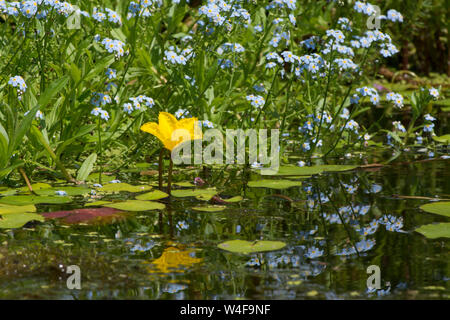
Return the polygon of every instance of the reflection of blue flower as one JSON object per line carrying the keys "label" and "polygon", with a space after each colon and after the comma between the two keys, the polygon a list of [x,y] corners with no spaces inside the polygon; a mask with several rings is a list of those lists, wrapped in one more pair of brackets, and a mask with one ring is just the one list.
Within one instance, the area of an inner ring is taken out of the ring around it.
{"label": "reflection of blue flower", "polygon": [[319,248],[313,247],[309,248],[308,247],[308,251],[305,254],[306,257],[312,259],[322,256],[324,251],[323,250],[319,250]]}

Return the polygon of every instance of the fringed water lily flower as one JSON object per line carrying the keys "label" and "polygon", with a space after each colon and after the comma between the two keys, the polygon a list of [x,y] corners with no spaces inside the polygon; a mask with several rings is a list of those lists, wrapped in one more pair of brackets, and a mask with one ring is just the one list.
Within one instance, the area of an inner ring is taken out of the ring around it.
{"label": "fringed water lily flower", "polygon": [[[163,144],[166,150],[171,151],[178,145],[184,142],[192,140],[201,139],[202,137],[202,132],[197,118],[188,118],[177,120],[176,117],[169,113],[165,112],[159,112],[159,123],[152,122],[142,125],[141,130],[149,133],[157,137]],[[162,149],[159,158],[159,189],[162,190],[163,159],[164,149]],[[171,185],[173,162],[170,156],[170,162],[168,178],[168,184],[167,193],[170,194],[171,190]]]}
{"label": "fringed water lily flower", "polygon": [[[160,112],[159,117],[159,123],[152,122],[144,124],[141,128],[142,131],[147,132],[155,136],[163,143],[165,148],[171,151],[179,144],[188,140],[186,139],[187,135],[182,134],[184,129],[188,134],[189,132],[190,140],[201,139],[202,137],[201,131],[198,125],[198,118],[189,118],[178,120],[172,114],[165,112]],[[176,130],[180,130],[178,134]]]}

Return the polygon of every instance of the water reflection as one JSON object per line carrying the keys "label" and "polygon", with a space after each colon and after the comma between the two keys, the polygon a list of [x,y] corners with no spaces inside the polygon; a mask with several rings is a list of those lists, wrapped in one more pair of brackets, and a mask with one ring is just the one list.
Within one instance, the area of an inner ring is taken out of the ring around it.
{"label": "water reflection", "polygon": [[[445,217],[424,213],[417,208],[428,200],[414,197],[450,198],[450,165],[448,160],[413,163],[405,160],[404,164],[338,173],[328,173],[300,180],[303,186],[280,190],[247,187],[243,178],[258,179],[254,172],[233,172],[228,175],[220,171],[208,171],[208,176],[201,177],[205,182],[214,181],[219,186],[228,181],[221,193],[222,197],[241,195],[246,200],[231,204],[222,212],[197,212],[192,207],[205,202],[193,198],[178,198],[166,203],[167,209],[162,212],[132,213],[126,220],[104,225],[78,225],[67,227],[62,222],[50,221],[27,228],[0,231],[0,243],[4,244],[0,251],[0,298],[65,298],[88,299],[111,298],[154,299],[234,299],[238,298],[269,299],[292,299],[315,298],[335,299],[370,298],[449,298],[449,261],[448,241],[444,239],[428,240],[413,230],[420,225],[447,220]],[[246,255],[227,252],[217,248],[217,244],[230,239],[284,241],[287,245],[283,250]],[[52,276],[55,272],[51,267],[56,261],[79,264],[83,273],[83,289],[74,296],[65,287],[64,275]],[[382,286],[379,290],[366,288],[367,268],[370,264],[379,266],[382,273]],[[187,173],[183,179],[194,181],[195,173]],[[38,212],[49,211],[49,206],[38,206]],[[97,257],[102,257],[102,262],[93,267]],[[40,243],[39,251],[34,250],[33,243]],[[24,296],[24,292],[33,292],[33,296]],[[53,211],[66,209],[56,206]]]}

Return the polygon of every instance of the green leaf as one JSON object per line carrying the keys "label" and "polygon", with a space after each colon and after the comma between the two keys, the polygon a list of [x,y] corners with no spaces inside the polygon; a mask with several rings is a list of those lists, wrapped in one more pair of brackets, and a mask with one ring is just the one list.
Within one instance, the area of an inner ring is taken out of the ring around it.
{"label": "green leaf", "polygon": [[206,198],[210,196],[211,197],[217,194],[217,192],[215,188],[209,188],[207,189],[189,189],[173,190],[171,193],[172,196],[177,197],[195,197]]}
{"label": "green leaf", "polygon": [[0,198],[0,204],[18,205],[21,206],[33,204],[63,204],[72,202],[71,198],[63,196],[57,196],[53,197],[49,196],[44,196],[24,195],[19,195],[15,196],[9,196]]}
{"label": "green leaf", "polygon": [[[53,187],[49,184],[45,183],[34,183],[36,184],[31,184],[33,191],[35,191],[43,189],[49,189]],[[18,189],[18,190],[22,192],[28,192],[29,190],[27,186],[25,186]]]}
{"label": "green leaf", "polygon": [[32,213],[36,212],[36,207],[33,205],[18,206],[4,205],[0,204],[0,215],[23,213],[29,212],[27,213]]}
{"label": "green leaf", "polygon": [[77,176],[77,180],[80,181],[85,181],[88,177],[89,175],[92,171],[94,167],[94,165],[97,159],[97,155],[96,153],[92,153],[88,158],[86,158],[78,172]]}
{"label": "green leaf", "polygon": [[429,203],[421,206],[420,209],[424,210],[424,211],[436,214],[445,216],[450,217],[450,202],[436,202],[432,203]]}
{"label": "green leaf", "polygon": [[[309,176],[322,173],[323,172],[339,172],[353,170],[359,166],[353,165],[318,165],[316,166],[306,166],[302,167],[294,166],[281,166],[278,171],[273,173],[274,176]],[[267,172],[270,174],[270,171]]]}
{"label": "green leaf", "polygon": [[287,245],[283,242],[277,241],[259,241],[257,240],[252,242],[248,241],[240,240],[230,240],[232,241],[227,241],[218,245],[218,247],[224,250],[236,253],[251,253],[268,251],[272,251],[281,249]]}
{"label": "green leaf", "polygon": [[3,216],[0,220],[0,228],[10,229],[11,228],[19,228],[23,226],[27,223],[31,221],[39,221],[43,222],[45,220],[44,217],[38,214],[32,213],[17,213],[15,214],[10,214]]}
{"label": "green leaf", "polygon": [[156,190],[154,191],[137,196],[136,195],[136,199],[141,200],[159,200],[165,198],[169,196],[168,194],[159,190]]}
{"label": "green leaf", "polygon": [[432,139],[440,143],[443,143],[448,145],[449,143],[450,145],[450,134],[445,134],[447,135],[437,136],[433,136]]}
{"label": "green leaf", "polygon": [[243,200],[243,197],[241,196],[237,196],[227,199],[222,199],[226,202],[230,203],[234,203],[239,202]]}
{"label": "green leaf", "polygon": [[165,208],[165,205],[161,203],[149,201],[135,200],[128,200],[124,202],[114,203],[113,203],[105,205],[107,207],[113,208],[126,211],[140,211],[157,210],[161,210]]}
{"label": "green leaf", "polygon": [[141,185],[135,186],[125,183],[109,183],[98,189],[99,191],[104,192],[121,192],[125,191],[126,192],[135,193],[145,191],[152,189],[152,187],[147,185]]}
{"label": "green leaf", "polygon": [[214,206],[210,205],[212,206],[200,206],[192,207],[193,210],[204,212],[218,212],[222,211],[226,209],[226,206]]}
{"label": "green leaf", "polygon": [[450,223],[439,223],[435,224],[432,224],[424,225],[416,229],[415,231],[422,234],[423,235],[427,238],[431,239],[442,238],[442,237],[446,238],[450,238]]}
{"label": "green leaf", "polygon": [[42,196],[57,196],[56,192],[58,191],[62,191],[66,192],[68,196],[73,196],[89,194],[92,190],[89,188],[81,187],[77,187],[73,186],[75,187],[56,187],[48,189],[46,189],[36,190],[35,193]]}
{"label": "green leaf", "polygon": [[297,186],[301,186],[302,182],[297,181],[283,180],[268,180],[264,179],[262,180],[254,181],[250,181],[248,184],[249,187],[260,188],[283,189],[284,189]]}
{"label": "green leaf", "polygon": [[69,81],[69,76],[65,76],[56,80],[49,85],[49,86],[40,97],[38,101],[38,105],[42,107],[45,107],[56,94],[57,94],[66,86]]}
{"label": "green leaf", "polygon": [[98,206],[105,206],[103,205],[114,203],[110,201],[96,201],[94,202],[89,202],[84,204],[85,207]]}

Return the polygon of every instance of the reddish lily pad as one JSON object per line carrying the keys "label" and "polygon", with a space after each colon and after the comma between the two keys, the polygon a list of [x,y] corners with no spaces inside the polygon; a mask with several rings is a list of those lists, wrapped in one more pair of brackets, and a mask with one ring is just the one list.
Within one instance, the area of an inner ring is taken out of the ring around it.
{"label": "reddish lily pad", "polygon": [[70,224],[82,223],[105,222],[111,222],[115,220],[115,218],[123,218],[123,211],[112,208],[87,208],[83,209],[78,209],[67,211],[58,211],[45,213],[41,214],[47,219],[60,219],[64,222]]}

